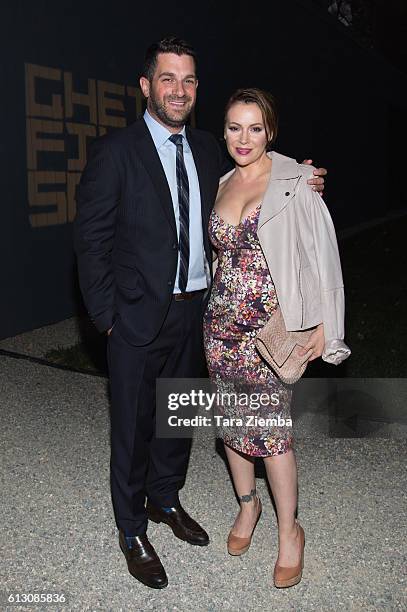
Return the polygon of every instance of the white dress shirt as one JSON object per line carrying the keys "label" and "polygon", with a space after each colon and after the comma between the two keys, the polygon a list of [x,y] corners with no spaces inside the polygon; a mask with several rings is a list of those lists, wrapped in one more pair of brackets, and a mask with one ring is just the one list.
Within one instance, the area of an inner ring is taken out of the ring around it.
{"label": "white dress shirt", "polygon": [[[194,291],[207,288],[208,284],[204,261],[205,257],[203,241],[200,189],[196,168],[191,149],[186,138],[185,125],[180,133],[183,137],[183,152],[185,165],[188,176],[189,188],[189,261],[188,280],[186,291]],[[155,145],[163,167],[171,194],[176,224],[178,238],[179,240],[179,209],[176,173],[176,145],[169,140],[172,133],[152,117],[146,109],[144,118]],[[178,252],[178,261],[174,293],[180,293],[178,281],[180,257]]]}

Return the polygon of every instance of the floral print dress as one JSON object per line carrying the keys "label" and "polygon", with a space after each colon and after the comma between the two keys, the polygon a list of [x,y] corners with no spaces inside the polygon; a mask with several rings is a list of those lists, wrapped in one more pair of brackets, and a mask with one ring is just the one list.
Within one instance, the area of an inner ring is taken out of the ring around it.
{"label": "floral print dress", "polygon": [[213,210],[210,218],[209,233],[211,241],[218,254],[218,263],[210,298],[204,317],[204,342],[209,374],[218,391],[217,415],[216,420],[219,435],[227,445],[248,455],[262,457],[283,454],[291,448],[293,441],[290,414],[291,390],[281,382],[258,353],[253,340],[258,331],[272,315],[278,304],[275,289],[257,235],[257,226],[260,210],[260,205],[236,226],[227,223]]}

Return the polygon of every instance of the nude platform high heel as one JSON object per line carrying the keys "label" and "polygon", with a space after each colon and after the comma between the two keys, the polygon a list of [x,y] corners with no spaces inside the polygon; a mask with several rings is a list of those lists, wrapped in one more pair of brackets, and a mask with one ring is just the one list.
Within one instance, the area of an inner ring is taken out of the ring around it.
{"label": "nude platform high heel", "polygon": [[278,588],[285,588],[293,586],[297,584],[301,581],[304,564],[304,557],[305,537],[304,530],[298,522],[297,524],[300,542],[300,549],[301,553],[300,557],[300,561],[298,565],[293,567],[283,567],[276,564],[274,570],[274,586]]}
{"label": "nude platform high heel", "polygon": [[[227,549],[229,554],[233,556],[239,556],[245,553],[249,549],[253,535],[255,529],[260,517],[262,510],[262,505],[260,500],[257,496],[258,504],[258,512],[257,516],[252,532],[250,536],[246,538],[242,538],[237,536],[233,534],[233,528],[230,532],[227,541]],[[253,497],[256,495],[255,490],[251,492],[250,496],[242,496],[247,498],[249,497]],[[251,501],[248,499],[243,499],[243,501]]]}

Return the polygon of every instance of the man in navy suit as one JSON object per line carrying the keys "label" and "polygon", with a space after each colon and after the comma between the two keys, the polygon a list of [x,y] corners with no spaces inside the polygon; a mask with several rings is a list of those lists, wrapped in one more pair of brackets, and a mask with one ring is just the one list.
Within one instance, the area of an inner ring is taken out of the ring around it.
{"label": "man in navy suit", "polygon": [[[195,103],[197,84],[195,51],[181,39],[168,38],[148,48],[140,84],[148,105],[144,117],[130,126],[96,140],[93,144],[77,192],[77,214],[74,231],[81,289],[90,315],[99,331],[108,333],[108,358],[111,393],[111,491],[120,544],[131,574],[147,586],[163,589],[168,583],[165,571],[146,534],[148,519],[168,524],[177,537],[194,545],[208,545],[208,535],[180,504],[178,493],[185,479],[190,447],[189,439],[158,439],[155,434],[155,386],[157,378],[198,378],[202,371],[201,321],[204,295],[210,285],[212,257],[207,230],[210,212],[215,200],[219,179],[229,168],[213,135],[185,126]],[[321,189],[323,178],[314,178],[315,185]]]}

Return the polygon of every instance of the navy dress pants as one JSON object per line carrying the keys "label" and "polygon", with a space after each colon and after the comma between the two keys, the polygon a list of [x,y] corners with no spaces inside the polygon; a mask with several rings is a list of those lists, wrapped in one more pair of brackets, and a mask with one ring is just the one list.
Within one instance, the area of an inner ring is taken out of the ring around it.
{"label": "navy dress pants", "polygon": [[127,342],[118,320],[109,336],[107,345],[111,399],[111,489],[113,505],[117,526],[125,531],[126,535],[140,535],[145,533],[147,528],[147,517],[145,509],[145,496],[156,506],[172,506],[178,503],[178,491],[184,484],[188,463],[191,439],[158,439],[155,434],[156,401],[156,378],[185,378],[202,376],[204,359],[202,340],[202,325],[203,293],[198,293],[189,300],[179,301],[172,300],[161,330],[153,342],[145,346],[133,346]]}

